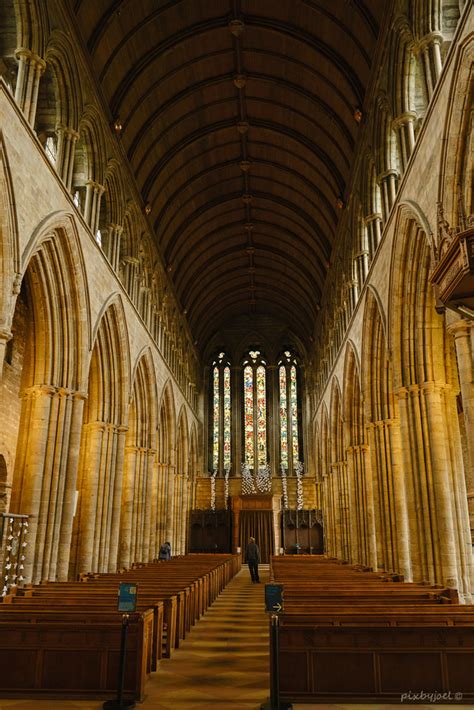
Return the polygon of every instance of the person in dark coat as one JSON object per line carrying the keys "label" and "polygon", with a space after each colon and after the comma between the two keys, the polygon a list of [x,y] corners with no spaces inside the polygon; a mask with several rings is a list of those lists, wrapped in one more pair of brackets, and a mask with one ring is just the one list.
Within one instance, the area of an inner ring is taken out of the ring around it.
{"label": "person in dark coat", "polygon": [[260,553],[259,548],[256,543],[255,538],[251,537],[246,549],[246,558],[250,573],[252,582],[255,583],[260,583],[258,568],[258,565],[260,561]]}
{"label": "person in dark coat", "polygon": [[159,559],[162,560],[170,560],[171,558],[171,546],[169,542],[166,542],[161,545],[159,552]]}

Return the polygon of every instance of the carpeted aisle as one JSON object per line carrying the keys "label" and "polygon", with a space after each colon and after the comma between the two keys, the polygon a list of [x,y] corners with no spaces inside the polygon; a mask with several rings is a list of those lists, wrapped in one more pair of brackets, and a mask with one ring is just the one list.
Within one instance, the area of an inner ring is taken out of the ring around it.
{"label": "carpeted aisle", "polygon": [[268,697],[269,678],[268,667],[268,620],[264,610],[264,584],[268,579],[268,567],[261,566],[261,584],[251,584],[248,570],[246,565],[226,588],[193,629],[191,633],[171,659],[163,659],[160,664],[160,670],[151,677],[147,685],[147,698],[142,706],[144,710],[185,710],[209,708],[224,710],[228,707],[241,710],[258,708]]}

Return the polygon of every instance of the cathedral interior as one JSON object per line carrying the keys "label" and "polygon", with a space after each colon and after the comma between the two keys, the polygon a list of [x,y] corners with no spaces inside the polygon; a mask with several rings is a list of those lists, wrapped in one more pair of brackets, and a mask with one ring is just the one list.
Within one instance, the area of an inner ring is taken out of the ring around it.
{"label": "cathedral interior", "polygon": [[[109,575],[157,560],[161,544],[168,539],[174,556],[238,555],[256,532],[264,565],[275,555],[316,564],[316,557],[433,588],[455,590],[461,607],[473,603],[474,475],[474,7],[467,0],[0,0],[0,419],[0,531],[3,598],[25,585],[72,582],[84,575]],[[0,667],[7,658],[0,641]]]}

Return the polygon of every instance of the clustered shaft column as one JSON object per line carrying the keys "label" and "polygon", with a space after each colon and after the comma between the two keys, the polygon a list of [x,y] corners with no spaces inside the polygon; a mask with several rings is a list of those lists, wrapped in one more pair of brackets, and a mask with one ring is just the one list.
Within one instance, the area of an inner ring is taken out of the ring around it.
{"label": "clustered shaft column", "polygon": [[15,99],[29,124],[34,127],[35,122],[40,80],[46,68],[46,62],[40,57],[27,49],[20,49],[15,53],[19,63],[15,95]]}
{"label": "clustered shaft column", "polygon": [[61,126],[57,130],[58,141],[57,146],[56,168],[59,175],[63,181],[68,191],[71,191],[75,156],[75,146],[78,139],[79,135],[76,131],[70,128]]}
{"label": "clustered shaft column", "polygon": [[30,523],[29,542],[26,553],[24,578],[28,581],[38,582],[44,579],[54,580],[67,578],[78,462],[77,454],[79,443],[84,395],[61,388],[41,385],[29,388],[24,394],[26,401],[23,408],[21,429],[25,434],[16,462],[11,511],[25,512],[33,516]]}

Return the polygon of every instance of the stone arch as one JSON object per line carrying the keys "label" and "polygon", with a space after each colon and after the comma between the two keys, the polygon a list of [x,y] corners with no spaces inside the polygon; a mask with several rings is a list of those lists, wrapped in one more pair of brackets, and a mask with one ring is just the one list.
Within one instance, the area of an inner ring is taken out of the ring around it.
{"label": "stone arch", "polygon": [[62,124],[62,111],[64,104],[64,97],[61,96],[61,89],[64,89],[60,82],[63,77],[57,75],[60,68],[57,62],[46,61],[45,68],[39,86],[34,125],[35,130],[39,140],[42,145],[51,164],[56,167],[58,140],[56,129]]}
{"label": "stone arch", "polygon": [[72,573],[116,571],[120,521],[124,448],[128,414],[130,371],[129,341],[121,297],[114,294],[104,305],[94,329],[94,338],[89,367],[88,399],[84,408],[78,488],[78,500],[73,545]]}
{"label": "stone arch", "polygon": [[331,556],[336,556],[335,506],[334,505],[330,458],[329,421],[329,417],[327,407],[324,401],[321,408],[320,425],[320,431],[321,473],[322,482],[321,489],[321,501],[325,530],[325,537],[326,553]]}
{"label": "stone arch", "polygon": [[190,437],[189,458],[189,509],[192,510],[195,508],[195,500],[196,492],[195,488],[198,471],[199,458],[198,453],[198,438],[196,422],[194,420],[191,427]]}
{"label": "stone arch", "polygon": [[393,343],[395,393],[398,400],[402,439],[408,443],[402,450],[409,507],[413,512],[410,521],[411,555],[415,579],[427,579],[433,582],[458,586],[461,594],[470,595],[472,570],[469,521],[456,399],[458,392],[456,366],[452,339],[447,334],[442,317],[436,312],[433,290],[429,283],[429,275],[433,265],[429,240],[415,214],[406,206],[401,206],[397,217],[390,286],[391,299],[389,320]]}
{"label": "stone arch", "polygon": [[147,562],[156,555],[156,537],[157,475],[155,442],[157,422],[156,376],[151,351],[147,348],[139,357],[134,371],[125,447],[124,474],[122,492],[119,556],[119,566],[127,568],[134,562]]}
{"label": "stone arch", "polygon": [[9,480],[7,464],[4,454],[0,454],[0,513],[7,512],[8,508],[8,498]]}
{"label": "stone arch", "polygon": [[118,273],[119,268],[120,252],[124,223],[124,214],[126,201],[125,192],[120,165],[116,159],[111,159],[108,164],[105,178],[103,199],[100,201],[97,238],[113,269]]}
{"label": "stone arch", "polygon": [[446,121],[442,143],[439,200],[443,208],[446,219],[451,227],[463,227],[463,220],[471,218],[474,213],[474,172],[473,168],[474,156],[474,65],[472,58],[474,51],[474,39],[471,34],[458,48],[449,93]]}
{"label": "stone arch", "polygon": [[52,32],[49,40],[45,58],[47,70],[43,81],[48,77],[48,70],[54,75],[57,93],[56,99],[57,103],[55,133],[57,138],[55,168],[69,191],[72,187],[76,142],[78,138],[79,120],[82,109],[83,100],[81,86],[79,79],[80,73],[76,60],[76,56],[70,37],[57,29]]}
{"label": "stone arch", "polygon": [[18,63],[16,55],[16,49],[21,46],[20,37],[20,29],[17,14],[17,2],[14,0],[4,0],[0,5],[0,58],[2,61],[0,72],[0,76],[4,79],[11,92],[14,93],[16,86]]}
{"label": "stone arch", "polygon": [[0,374],[3,363],[5,347],[11,336],[10,330],[14,307],[15,296],[19,289],[18,283],[20,268],[18,232],[16,213],[14,209],[15,200],[8,158],[2,133],[0,131]]}
{"label": "stone arch", "polygon": [[73,170],[72,187],[75,203],[81,210],[85,219],[95,237],[99,226],[101,203],[102,196],[105,188],[104,184],[107,165],[107,146],[105,129],[102,118],[96,108],[90,104],[86,104],[79,125],[79,137],[76,144]]}
{"label": "stone arch", "polygon": [[371,500],[370,482],[369,478],[370,470],[367,460],[367,452],[366,437],[361,380],[361,370],[357,352],[353,343],[349,341],[346,348],[344,368],[343,391],[343,406],[346,448],[345,453],[347,464],[347,477],[350,515],[349,522],[351,546],[350,551],[350,558],[352,562],[371,565],[371,525],[373,514],[370,504]]}
{"label": "stone arch", "polygon": [[332,485],[333,492],[332,496],[334,509],[336,556],[342,560],[350,560],[350,540],[349,525],[350,507],[349,486],[347,475],[347,465],[345,447],[341,388],[337,378],[333,377],[331,387],[330,410],[330,467],[331,473],[330,478]]}
{"label": "stone arch", "polygon": [[393,374],[387,345],[386,320],[379,295],[375,289],[370,288],[367,293],[364,315],[363,348],[363,371],[362,376],[366,419],[368,452],[366,449],[365,468],[367,475],[367,493],[369,505],[367,519],[371,566],[402,573],[409,579],[411,574],[408,541],[408,517],[404,475],[401,463],[401,448],[400,427],[393,389]]}
{"label": "stone arch", "polygon": [[18,48],[30,50],[40,57],[44,56],[45,48],[45,44],[50,33],[46,1],[44,0],[29,0],[26,2],[23,0],[14,0],[15,10],[17,16],[18,28]]}
{"label": "stone arch", "polygon": [[70,37],[56,28],[50,35],[45,57],[47,63],[54,66],[59,93],[59,117],[60,125],[78,131],[80,114],[83,105],[82,90],[79,78],[80,74],[76,59],[76,54]]}
{"label": "stone arch", "polygon": [[400,169],[400,164],[397,145],[393,125],[393,110],[386,94],[380,93],[376,100],[376,108],[373,129],[374,158],[377,172],[377,181],[380,186],[383,222],[386,224],[397,194]]}
{"label": "stone arch", "polygon": [[[171,380],[168,380],[163,390],[158,409],[158,463],[160,470],[160,488],[158,518],[162,537],[172,542],[173,524],[173,516],[172,505],[174,488],[175,458],[176,430],[176,415],[174,395]],[[161,538],[160,542],[165,541]]]}
{"label": "stone arch", "polygon": [[25,563],[25,579],[32,580],[67,578],[77,467],[77,460],[84,395],[84,376],[88,338],[86,286],[81,253],[73,222],[68,215],[55,214],[43,221],[33,235],[23,257],[24,276],[19,299],[28,306],[29,312],[24,341],[25,351],[18,391],[22,399],[19,421],[11,505],[11,511],[34,515],[30,525],[30,542]]}
{"label": "stone arch", "polygon": [[177,554],[184,554],[186,550],[186,542],[188,522],[189,502],[189,488],[188,484],[189,472],[189,447],[190,449],[188,417],[184,403],[181,407],[178,418],[176,456],[176,472],[174,486],[174,534],[173,536],[175,549]]}

